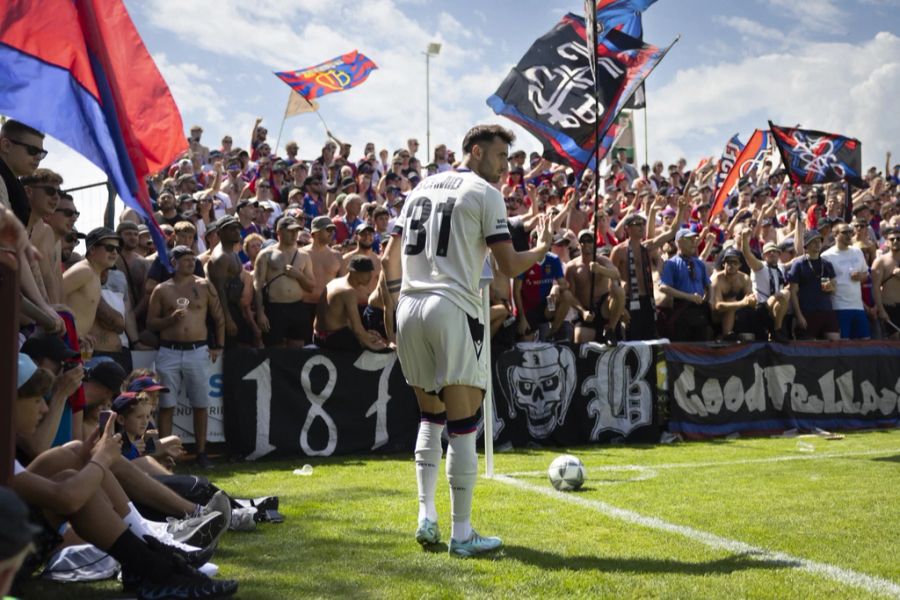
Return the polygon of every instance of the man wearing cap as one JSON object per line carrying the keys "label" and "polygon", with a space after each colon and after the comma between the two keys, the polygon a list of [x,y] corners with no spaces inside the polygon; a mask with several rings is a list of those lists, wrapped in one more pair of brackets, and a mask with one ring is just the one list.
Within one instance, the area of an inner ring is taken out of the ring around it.
{"label": "man wearing cap", "polygon": [[347,274],[328,283],[317,309],[314,338],[315,344],[324,349],[353,351],[365,349],[378,351],[385,349],[386,343],[377,332],[365,330],[360,316],[359,297],[366,297],[374,272],[373,261],[367,257],[357,256],[350,260]]}
{"label": "man wearing cap", "polygon": [[30,337],[19,351],[30,357],[38,367],[45,369],[55,377],[50,394],[45,398],[48,406],[48,411],[38,426],[34,435],[26,439],[19,440],[20,447],[32,458],[52,446],[60,431],[59,444],[73,440],[72,430],[72,414],[67,405],[67,399],[75,393],[82,382],[85,372],[83,366],[76,360],[80,358],[80,353],[67,347],[59,337],[47,334]]}
{"label": "man wearing cap", "polygon": [[751,229],[747,228],[741,231],[740,236],[742,254],[751,272],[750,276],[757,303],[756,314],[763,318],[759,319],[766,324],[770,341],[785,343],[790,339],[784,332],[784,321],[790,307],[790,292],[785,274],[779,262],[781,251],[778,245],[768,241],[763,248],[763,261],[759,260],[753,253],[750,245]]}
{"label": "man wearing cap", "polygon": [[835,245],[822,253],[822,258],[831,264],[835,273],[835,291],[831,298],[832,304],[838,319],[842,339],[871,339],[870,325],[863,301],[861,284],[868,282],[869,276],[869,268],[862,250],[851,245],[853,237],[853,230],[849,224],[838,222],[834,227]]}
{"label": "man wearing cap", "polygon": [[738,334],[752,334],[755,328],[753,318],[757,301],[756,295],[752,288],[750,277],[740,271],[741,263],[741,252],[732,246],[723,253],[722,262],[722,269],[715,272],[711,279],[709,294],[713,322],[721,325],[721,339],[725,341],[738,341]]}
{"label": "man wearing cap", "polygon": [[594,251],[594,231],[587,229],[579,232],[580,255],[566,264],[565,277],[574,296],[582,307],[586,307],[594,321],[576,320],[575,343],[584,343],[599,339],[615,344],[618,340],[618,326],[625,307],[625,295],[620,283],[620,274],[608,257],[598,255],[596,262],[592,262]]}
{"label": "man wearing cap", "polygon": [[625,337],[630,341],[656,339],[657,335],[653,277],[654,257],[665,244],[673,239],[682,222],[689,205],[686,199],[679,200],[678,212],[670,227],[666,231],[652,239],[643,242],[646,231],[646,218],[639,213],[632,213],[623,218],[623,227],[627,240],[617,245],[611,252],[610,259],[619,271],[622,283],[626,293],[628,318]]}
{"label": "man wearing cap", "polygon": [[375,290],[380,274],[382,270],[380,257],[374,252],[375,232],[374,226],[366,222],[360,222],[355,229],[356,248],[343,255],[342,259],[343,263],[342,269],[346,271],[350,262],[354,257],[361,256],[369,258],[373,263],[374,268],[372,280],[370,283],[368,291],[362,299],[361,305],[365,303],[371,292]]}
{"label": "man wearing cap", "polygon": [[253,273],[257,313],[256,319],[267,347],[278,346],[301,347],[312,340],[309,325],[312,317],[307,306],[303,301],[303,293],[312,291],[315,283],[312,260],[307,252],[298,248],[297,243],[298,234],[302,228],[294,217],[282,216],[277,222],[278,244],[262,249],[256,258]]}
{"label": "man wearing cap", "polygon": [[144,293],[148,264],[143,255],[138,249],[140,240],[139,225],[129,221],[118,224],[116,231],[121,240],[122,248],[116,263],[116,268],[125,274],[130,296],[136,304],[133,308],[137,322],[142,323],[146,309],[148,298]]}
{"label": "man wearing cap", "polygon": [[30,207],[30,215],[26,227],[31,242],[44,259],[30,262],[30,266],[39,289],[50,305],[62,303],[62,289],[61,272],[57,263],[53,269],[53,258],[56,254],[57,241],[52,228],[45,221],[53,216],[57,207],[63,180],[61,176],[47,168],[38,168],[31,174],[21,178]]}
{"label": "man wearing cap", "polygon": [[[171,253],[176,270],[172,279],[159,285],[151,296],[147,322],[148,328],[160,332],[160,347],[156,359],[156,367],[163,383],[173,391],[161,396],[159,422],[160,433],[164,436],[171,434],[172,420],[178,394],[184,388],[193,411],[194,434],[197,441],[197,462],[202,468],[207,468],[206,444],[208,396],[208,380],[207,369],[210,361],[215,362],[221,354],[225,341],[225,325],[216,289],[207,280],[194,275],[195,255],[193,250],[186,246],[176,246]],[[208,347],[207,315],[212,315],[215,326],[214,338],[216,346]]]}
{"label": "man wearing cap", "polygon": [[121,239],[112,229],[101,227],[91,231],[86,238],[86,254],[85,259],[66,271],[63,277],[63,287],[66,303],[73,313],[79,338],[85,338],[93,327],[101,294],[101,276],[103,272],[115,266],[119,253]]}
{"label": "man wearing cap", "polygon": [[334,217],[333,222],[335,226],[335,233],[334,242],[345,246],[351,243],[356,228],[363,223],[359,216],[362,206],[362,199],[357,193],[349,193],[343,203],[344,215]]}
{"label": "man wearing cap", "polygon": [[820,233],[814,229],[807,232],[804,237],[805,256],[798,258],[791,266],[787,274],[787,278],[790,284],[791,298],[798,335],[806,339],[816,339],[822,337],[828,340],[838,340],[840,336],[840,327],[831,303],[831,296],[835,290],[835,274],[833,266],[820,256],[823,241]]}
{"label": "man wearing cap", "polygon": [[96,319],[90,331],[93,343],[93,354],[97,356],[107,356],[118,362],[128,373],[133,369],[130,349],[131,342],[137,341],[139,334],[132,302],[125,274],[113,267],[101,273],[101,297],[97,307]]}
{"label": "man wearing cap", "polygon": [[252,345],[256,342],[253,327],[245,317],[241,302],[245,285],[242,279],[243,263],[238,252],[241,243],[240,222],[230,214],[216,220],[216,228],[220,242],[216,247],[206,265],[206,276],[215,288],[221,305],[225,324],[225,342],[227,347],[235,344]]}
{"label": "man wearing cap", "polygon": [[660,291],[673,299],[673,310],[668,320],[672,341],[708,341],[712,338],[707,300],[710,281],[705,264],[697,257],[698,234],[690,229],[680,229],[675,236],[678,254],[665,262],[660,280]]}

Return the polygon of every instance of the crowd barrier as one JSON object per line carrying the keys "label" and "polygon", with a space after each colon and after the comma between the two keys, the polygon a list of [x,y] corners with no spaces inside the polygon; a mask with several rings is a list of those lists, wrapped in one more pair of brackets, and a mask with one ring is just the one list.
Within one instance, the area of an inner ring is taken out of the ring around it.
{"label": "crowd barrier", "polygon": [[[657,442],[664,430],[694,439],[739,433],[745,435],[775,434],[793,428],[838,430],[900,426],[900,343],[888,342],[711,345],[651,343],[625,343],[613,348],[592,344],[522,343],[493,357],[494,442],[497,447],[560,446],[614,442]],[[210,367],[210,411],[209,442],[226,442],[229,453],[253,460],[270,455],[326,456],[357,453],[411,451],[415,441],[419,413],[412,390],[405,383],[395,353],[336,353],[311,347],[299,349],[233,349]],[[183,396],[176,411],[176,430],[191,442],[191,411]],[[152,366],[153,353],[134,353],[135,366]]]}

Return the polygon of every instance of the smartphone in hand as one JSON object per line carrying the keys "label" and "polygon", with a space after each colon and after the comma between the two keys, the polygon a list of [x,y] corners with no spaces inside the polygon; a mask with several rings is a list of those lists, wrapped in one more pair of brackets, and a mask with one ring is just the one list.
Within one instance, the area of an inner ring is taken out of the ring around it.
{"label": "smartphone in hand", "polygon": [[110,410],[104,410],[99,413],[98,425],[98,429],[102,432],[104,431],[107,425],[108,421],[114,412]]}

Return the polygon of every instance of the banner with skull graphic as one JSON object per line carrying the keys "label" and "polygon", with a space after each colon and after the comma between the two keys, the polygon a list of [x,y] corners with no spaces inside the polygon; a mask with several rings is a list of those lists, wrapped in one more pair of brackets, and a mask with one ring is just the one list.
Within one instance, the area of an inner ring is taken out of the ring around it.
{"label": "banner with skull graphic", "polygon": [[623,344],[613,348],[592,344],[579,345],[540,343],[521,343],[496,357],[493,374],[496,410],[495,437],[498,444],[511,443],[515,448],[532,444],[549,445],[572,445],[620,439],[653,442],[659,440],[660,426],[657,414],[658,362],[659,347],[647,343]]}

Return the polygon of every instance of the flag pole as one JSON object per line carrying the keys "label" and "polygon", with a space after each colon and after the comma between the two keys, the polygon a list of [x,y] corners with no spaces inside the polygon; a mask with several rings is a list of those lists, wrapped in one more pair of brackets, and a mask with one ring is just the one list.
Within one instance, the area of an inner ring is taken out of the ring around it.
{"label": "flag pole", "polygon": [[278,149],[280,145],[280,141],[283,130],[284,125],[287,117],[287,113],[290,105],[291,94],[293,94],[293,90],[291,88],[289,95],[287,103],[280,126],[275,147],[273,153],[276,157],[278,154]]}
{"label": "flag pole", "polygon": [[[595,122],[598,126],[595,132],[595,142],[593,151],[594,161],[593,194],[594,192],[592,233],[593,239],[593,248],[591,262],[596,262],[598,246],[597,241],[597,233],[599,222],[599,198],[600,194],[599,187],[600,170],[599,159],[601,138],[599,129],[601,109],[599,95],[599,78],[597,74],[598,67],[597,52],[598,24],[595,0],[585,0],[585,23],[588,28],[586,38],[589,54],[589,64],[593,76],[595,103]],[[591,269],[589,267],[590,279],[590,289],[588,299],[588,310],[592,311],[595,288],[595,278]],[[595,319],[600,315],[594,315]]]}
{"label": "flag pole", "polygon": [[483,436],[485,459],[485,478],[493,478],[494,474],[493,429],[494,410],[493,395],[493,372],[490,355],[490,344],[489,340],[490,334],[490,283],[482,289],[482,295],[486,341],[482,350],[488,367],[488,380],[483,401],[483,413],[484,417]]}
{"label": "flag pole", "polygon": [[643,111],[644,123],[645,153],[645,164],[649,166],[649,153],[648,130],[648,111],[646,99],[646,85],[645,87],[645,102]]}

